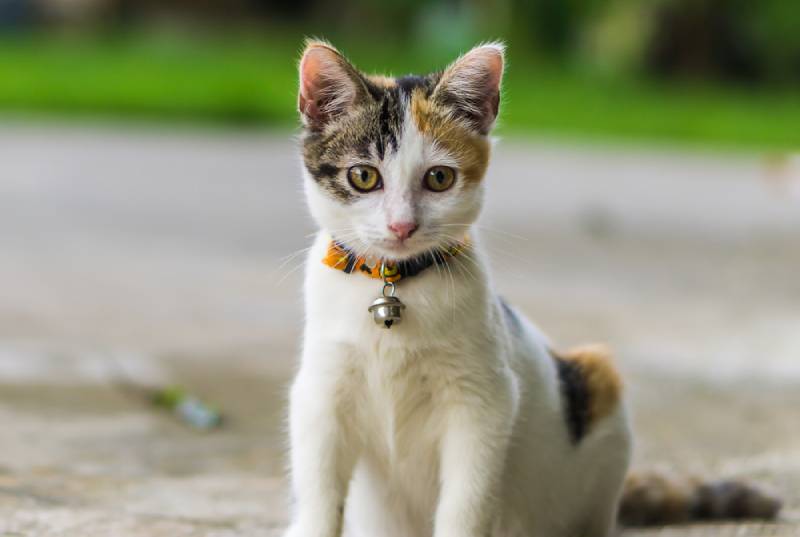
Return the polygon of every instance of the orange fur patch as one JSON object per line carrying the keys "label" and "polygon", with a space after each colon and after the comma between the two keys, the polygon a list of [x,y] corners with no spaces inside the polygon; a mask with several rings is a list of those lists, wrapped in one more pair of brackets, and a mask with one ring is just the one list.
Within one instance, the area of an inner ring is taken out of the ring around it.
{"label": "orange fur patch", "polygon": [[486,137],[477,134],[449,115],[447,109],[427,98],[421,89],[415,89],[412,94],[410,105],[412,117],[419,131],[434,142],[439,144],[455,158],[466,181],[477,183],[483,178],[488,165],[490,150],[490,144]]}
{"label": "orange fur patch", "polygon": [[587,388],[590,393],[590,422],[594,422],[610,414],[618,405],[622,397],[623,385],[621,378],[613,364],[609,349],[603,345],[588,345],[570,349],[564,353],[556,353],[556,356],[560,359],[576,363],[585,377]]}
{"label": "orange fur patch", "polygon": [[393,78],[381,75],[368,75],[366,78],[373,84],[378,87],[387,89],[397,86],[396,82]]}

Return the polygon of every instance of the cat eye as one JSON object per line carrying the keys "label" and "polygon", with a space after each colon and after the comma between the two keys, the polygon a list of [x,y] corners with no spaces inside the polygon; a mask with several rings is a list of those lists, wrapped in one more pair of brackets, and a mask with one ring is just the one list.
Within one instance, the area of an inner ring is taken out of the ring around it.
{"label": "cat eye", "polygon": [[444,166],[436,166],[429,169],[425,174],[423,181],[424,186],[428,189],[434,192],[443,192],[449,189],[455,181],[455,170],[452,168]]}
{"label": "cat eye", "polygon": [[360,192],[368,192],[382,188],[382,180],[380,174],[377,169],[371,166],[361,165],[350,167],[347,173],[348,180],[353,188]]}

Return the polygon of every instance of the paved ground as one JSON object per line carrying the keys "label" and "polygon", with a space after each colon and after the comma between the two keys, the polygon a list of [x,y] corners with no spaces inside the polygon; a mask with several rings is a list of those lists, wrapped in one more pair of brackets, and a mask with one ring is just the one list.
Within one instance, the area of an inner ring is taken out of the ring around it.
{"label": "paved ground", "polygon": [[[276,534],[286,519],[282,419],[286,383],[294,366],[301,319],[299,258],[286,258],[305,246],[310,228],[299,192],[298,167],[291,143],[282,135],[178,132],[8,125],[0,127],[0,424],[0,536],[267,536]],[[737,535],[800,535],[800,201],[768,173],[769,168],[759,157],[594,147],[572,147],[510,141],[501,143],[489,181],[491,189],[483,233],[493,253],[499,288],[563,345],[600,339],[614,345],[627,379],[638,435],[637,465],[758,479],[779,490],[789,504],[779,525],[700,526],[636,533],[643,536]],[[178,383],[224,409],[230,418],[224,430],[197,433],[148,403],[130,384],[142,387]]]}

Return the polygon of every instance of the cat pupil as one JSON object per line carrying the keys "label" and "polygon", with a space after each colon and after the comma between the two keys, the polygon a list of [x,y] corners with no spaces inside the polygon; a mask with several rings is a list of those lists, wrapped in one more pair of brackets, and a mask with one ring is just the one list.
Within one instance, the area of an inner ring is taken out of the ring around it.
{"label": "cat pupil", "polygon": [[361,179],[366,182],[368,179],[368,173],[366,170],[362,170],[361,175]]}

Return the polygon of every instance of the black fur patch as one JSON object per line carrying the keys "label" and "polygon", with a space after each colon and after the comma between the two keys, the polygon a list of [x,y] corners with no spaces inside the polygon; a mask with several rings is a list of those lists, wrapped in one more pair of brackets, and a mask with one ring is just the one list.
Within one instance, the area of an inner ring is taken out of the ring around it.
{"label": "black fur patch", "polygon": [[316,174],[314,172],[315,177],[324,177],[328,178],[335,177],[339,172],[339,168],[328,163],[323,163],[318,166]]}
{"label": "black fur patch", "polygon": [[[392,96],[392,92],[387,91],[382,101],[380,115],[378,120],[379,126],[379,133],[375,141],[375,146],[378,157],[381,161],[385,158],[385,154],[387,143],[396,149],[397,145],[397,137],[391,128],[393,111],[390,107],[392,101],[397,102]],[[396,119],[398,114],[394,114]]]}
{"label": "black fur patch", "polygon": [[396,79],[397,86],[399,87],[401,91],[408,95],[410,95],[413,89],[426,86],[427,78],[422,76],[414,75],[409,75]]}
{"label": "black fur patch", "polygon": [[329,163],[324,162],[319,164],[315,167],[311,165],[307,164],[307,169],[316,182],[330,194],[343,202],[349,202],[354,198],[354,194],[347,187],[343,185],[339,177],[340,170],[341,169]]}
{"label": "black fur patch", "polygon": [[693,519],[702,520],[738,519],[753,518],[772,518],[780,508],[780,501],[771,500],[756,488],[746,483],[733,480],[720,480],[700,484],[693,496],[690,512]]}
{"label": "black fur patch", "polygon": [[433,91],[441,77],[441,73],[436,72],[425,76],[411,75],[407,75],[396,79],[397,86],[406,96],[410,96],[413,91],[418,88],[422,89],[426,97],[430,97]]}
{"label": "black fur patch", "polygon": [[590,422],[590,394],[584,372],[578,363],[554,356],[557,369],[564,408],[564,416],[571,440],[574,444],[578,444],[587,433]]}

